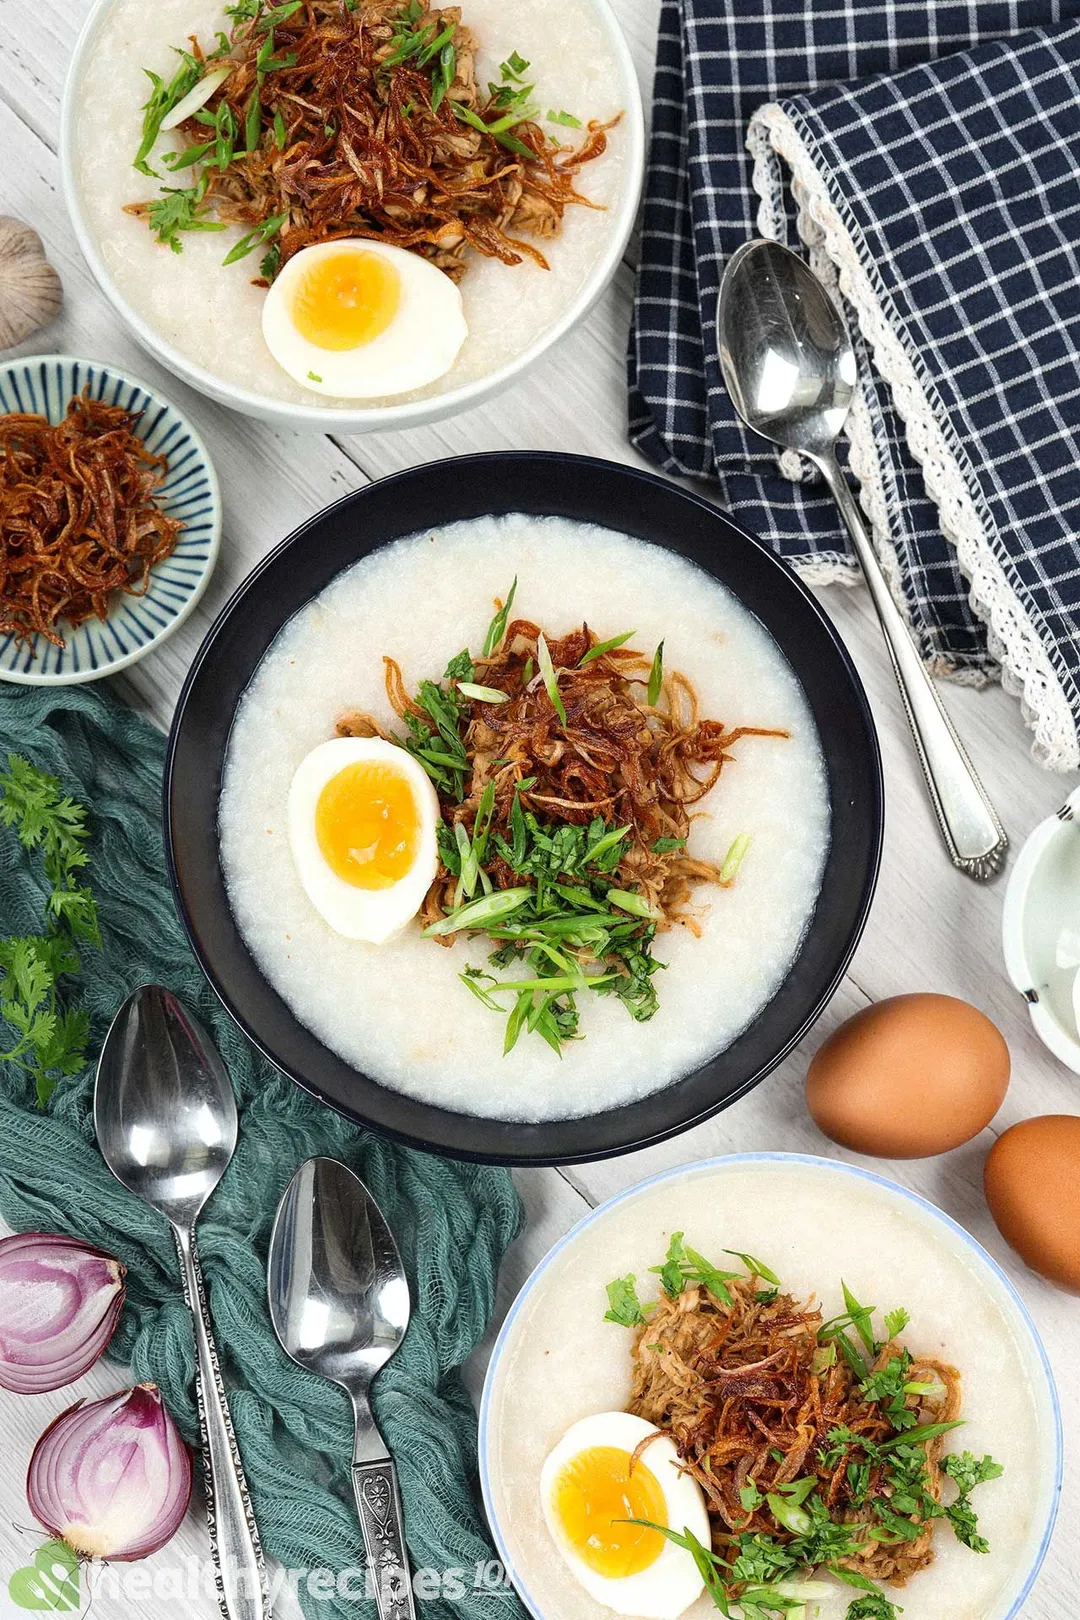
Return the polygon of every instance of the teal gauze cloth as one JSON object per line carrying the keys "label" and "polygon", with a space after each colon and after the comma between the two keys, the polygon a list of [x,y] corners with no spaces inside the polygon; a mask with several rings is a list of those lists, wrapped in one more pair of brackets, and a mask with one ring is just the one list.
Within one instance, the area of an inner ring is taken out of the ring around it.
{"label": "teal gauze cloth", "polygon": [[[365,1563],[350,1486],[351,1414],[345,1393],[293,1365],[275,1340],[266,1303],[265,1266],[270,1227],[279,1197],[298,1164],[315,1153],[340,1158],[361,1174],[396,1234],[409,1274],[413,1311],[406,1342],[376,1383],[374,1409],[399,1470],[411,1558],[415,1568],[465,1573],[419,1606],[425,1617],[516,1620],[521,1611],[509,1591],[477,1589],[474,1572],[494,1557],[476,1499],[476,1418],[459,1371],[492,1317],[498,1266],[522,1219],[508,1172],[411,1151],[363,1130],[312,1098],[256,1055],[210,991],[183,935],[168,887],[160,829],[163,739],[153,727],[98,687],[9,688],[0,692],[0,763],[16,751],[55,776],[90,812],[93,831],[88,879],[98,902],[103,946],[85,948],[77,990],[91,1017],[90,1059],[95,1060],[110,1020],[132,987],[156,981],[177,992],[212,1032],[233,1080],[241,1116],[237,1153],[199,1223],[202,1262],[233,1415],[264,1547],[288,1569],[358,1570]],[[117,1256],[128,1267],[127,1303],[109,1354],[132,1365],[134,1379],[155,1381],[189,1442],[197,1440],[193,1339],[171,1236],[161,1218],[114,1180],[97,1151],[92,1124],[93,1061],[78,1077],[61,1082],[44,1112],[21,1068],[8,1061],[0,1085],[0,1209],[12,1227],[74,1234]],[[40,932],[46,890],[40,862],[0,828],[0,936]],[[364,1583],[354,1578],[328,1599],[297,1588],[310,1620],[372,1614],[373,1602],[353,1595]]]}

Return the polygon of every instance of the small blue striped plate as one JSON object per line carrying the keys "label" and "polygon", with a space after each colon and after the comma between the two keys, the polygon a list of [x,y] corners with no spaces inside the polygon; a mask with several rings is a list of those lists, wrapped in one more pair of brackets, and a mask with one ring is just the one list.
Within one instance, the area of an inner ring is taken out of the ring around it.
{"label": "small blue striped plate", "polygon": [[76,629],[59,623],[67,646],[56,647],[38,635],[32,648],[10,635],[0,636],[0,680],[32,685],[71,684],[96,679],[127,667],[161,643],[189,615],[203,593],[217,559],[221,529],[221,501],[215,472],[204,442],[179,410],[145,383],[108,365],[61,356],[39,356],[0,364],[0,413],[37,412],[55,423],[63,418],[70,398],[88,388],[91,396],[142,414],[138,431],[150,451],[167,457],[169,470],[158,494],[166,513],[185,522],[173,554],[153,567],[146,595],[115,593],[105,622],[93,617]]}

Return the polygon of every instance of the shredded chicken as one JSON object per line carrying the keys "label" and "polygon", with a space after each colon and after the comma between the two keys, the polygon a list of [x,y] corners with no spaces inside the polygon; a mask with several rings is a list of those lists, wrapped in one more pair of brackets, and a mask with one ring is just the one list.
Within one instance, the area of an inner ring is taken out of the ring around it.
{"label": "shredded chicken", "polygon": [[[734,1303],[728,1308],[701,1286],[687,1287],[675,1300],[663,1295],[657,1309],[635,1335],[631,1410],[673,1437],[685,1470],[703,1490],[713,1528],[714,1549],[724,1557],[735,1536],[751,1531],[790,1540],[763,1504],[748,1511],[739,1494],[751,1480],[763,1497],[795,1479],[817,1474],[819,1494],[834,1518],[856,1524],[870,1521],[870,1502],[882,1489],[882,1465],[874,1464],[859,1506],[853,1502],[847,1455],[830,1471],[822,1459],[830,1430],[842,1425],[876,1443],[894,1434],[881,1406],[861,1397],[855,1373],[841,1355],[827,1365],[817,1338],[823,1315],[813,1302],[800,1303],[784,1292],[773,1297],[754,1279],[736,1278],[726,1285]],[[917,1540],[889,1543],[866,1538],[858,1555],[842,1562],[873,1580],[899,1586],[933,1560],[934,1519],[929,1520]],[[961,1403],[960,1374],[934,1357],[914,1357],[908,1380],[941,1389],[940,1396],[910,1396],[908,1403],[923,1423],[949,1422],[958,1416]],[[940,1500],[942,1435],[925,1442],[929,1493]],[[872,1372],[902,1353],[903,1347],[894,1340],[880,1348]]]}
{"label": "shredded chicken", "polygon": [[140,416],[93,398],[86,392],[70,400],[64,420],[54,427],[45,417],[25,412],[0,416],[0,634],[11,634],[32,648],[37,634],[60,647],[66,645],[58,626],[61,619],[74,627],[94,615],[105,620],[112,591],[142,594],[148,587],[150,569],[174,550],[183,523],[161,511],[155,496],[167,469],[166,458],[149,453],[136,431]]}
{"label": "shredded chicken", "polygon": [[[422,0],[407,8],[403,0],[308,0],[267,31],[267,12],[236,24],[223,60],[233,71],[204,108],[180,127],[191,144],[208,142],[208,121],[221,114],[236,133],[234,153],[226,164],[206,163],[201,209],[215,219],[256,227],[285,213],[287,217],[271,250],[273,273],[302,247],[343,237],[367,237],[423,254],[456,281],[465,273],[469,248],[512,265],[527,257],[546,268],[548,263],[534,240],[557,235],[568,204],[594,205],[574,188],[578,170],[605,150],[607,125],[589,123],[576,146],[561,143],[533,120],[508,123],[503,97],[516,84],[479,88],[476,77],[476,41],[457,6],[437,8]],[[421,35],[431,42],[448,35],[450,86],[437,83],[438,64],[415,52],[400,58],[404,43]],[[253,150],[246,134],[254,118],[258,136]],[[192,39],[196,60],[208,60],[202,46]],[[151,205],[134,203],[129,211],[147,214]]]}

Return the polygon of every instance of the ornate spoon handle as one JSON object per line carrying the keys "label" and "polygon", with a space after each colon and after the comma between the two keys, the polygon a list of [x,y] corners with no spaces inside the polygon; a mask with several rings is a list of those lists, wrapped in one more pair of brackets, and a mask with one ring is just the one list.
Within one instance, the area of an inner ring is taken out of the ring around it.
{"label": "ornate spoon handle", "polygon": [[269,1613],[268,1586],[255,1518],[236,1440],[214,1342],[193,1232],[176,1229],[186,1299],[192,1313],[197,1356],[196,1389],[206,1470],[207,1515],[218,1597],[225,1620],[264,1620]]}
{"label": "ornate spoon handle", "polygon": [[355,1497],[369,1566],[374,1583],[379,1620],[416,1620],[404,1538],[403,1518],[395,1463],[388,1457],[382,1460],[353,1463],[352,1473]]}

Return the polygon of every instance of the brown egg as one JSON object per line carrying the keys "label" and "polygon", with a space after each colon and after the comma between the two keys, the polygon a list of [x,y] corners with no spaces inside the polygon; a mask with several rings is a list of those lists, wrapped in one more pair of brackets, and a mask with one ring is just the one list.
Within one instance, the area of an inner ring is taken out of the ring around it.
{"label": "brown egg", "polygon": [[984,1170],[984,1188],[989,1209],[1003,1237],[1031,1269],[1069,1292],[1080,1293],[1080,1116],[1050,1115],[1028,1119],[1008,1128],[989,1151]]}
{"label": "brown egg", "polygon": [[918,1158],[942,1153],[971,1139],[991,1120],[1004,1098],[1010,1075],[1010,1054],[1001,1033],[981,1011],[958,999],[930,992],[892,997],[861,1010],[836,1030],[814,1054],[806,1079],[806,1101],[817,1126],[834,1141],[857,1152],[887,1158]]}

